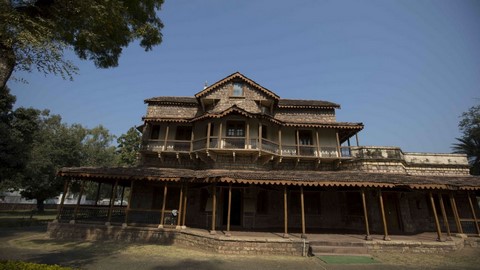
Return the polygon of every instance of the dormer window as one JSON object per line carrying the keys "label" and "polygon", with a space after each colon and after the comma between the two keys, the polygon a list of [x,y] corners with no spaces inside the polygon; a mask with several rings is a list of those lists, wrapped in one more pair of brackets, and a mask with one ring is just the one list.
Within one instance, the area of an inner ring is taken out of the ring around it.
{"label": "dormer window", "polygon": [[234,82],[233,85],[233,87],[232,96],[237,97],[242,97],[243,95],[243,84],[238,82]]}

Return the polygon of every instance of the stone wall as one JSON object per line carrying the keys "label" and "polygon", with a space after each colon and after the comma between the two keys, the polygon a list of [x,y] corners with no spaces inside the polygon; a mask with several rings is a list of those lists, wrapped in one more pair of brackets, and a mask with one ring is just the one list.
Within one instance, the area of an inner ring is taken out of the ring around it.
{"label": "stone wall", "polygon": [[281,121],[288,122],[305,122],[309,123],[328,122],[335,122],[336,120],[335,113],[334,109],[317,109],[313,110],[301,109],[277,109],[275,112],[275,118]]}
{"label": "stone wall", "polygon": [[187,105],[183,106],[179,105],[164,105],[150,104],[147,108],[147,112],[146,117],[149,118],[192,118],[196,116],[198,112],[199,108],[196,106],[191,106]]}

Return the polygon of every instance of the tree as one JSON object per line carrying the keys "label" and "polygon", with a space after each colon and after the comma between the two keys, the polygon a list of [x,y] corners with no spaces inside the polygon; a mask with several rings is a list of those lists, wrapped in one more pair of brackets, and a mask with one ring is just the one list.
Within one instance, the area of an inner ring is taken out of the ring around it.
{"label": "tree", "polygon": [[151,50],[153,46],[160,44],[162,40],[161,30],[164,26],[156,13],[161,7],[163,0],[128,0],[108,1],[86,0],[79,1],[71,0],[0,0],[0,88],[4,87],[14,69],[30,71],[34,68],[46,74],[51,73],[71,78],[78,69],[69,61],[64,59],[63,53],[65,49],[73,49],[79,58],[92,60],[99,69],[118,66],[118,60],[123,48],[135,40],[140,40],[139,45],[147,51]]}
{"label": "tree", "polygon": [[11,95],[8,87],[0,88],[0,188],[14,185],[17,175],[25,168],[29,154],[29,147],[33,140],[33,134],[37,127],[37,119],[41,113],[39,110],[28,108],[19,108],[13,111],[13,106],[15,102],[15,96]]}
{"label": "tree", "polygon": [[126,134],[122,134],[117,140],[118,145],[117,149],[118,159],[118,164],[124,166],[133,166],[137,165],[137,155],[141,145],[141,136],[139,131],[134,127],[133,127],[128,130]]}
{"label": "tree", "polygon": [[92,129],[86,130],[86,133],[82,143],[83,145],[83,155],[81,159],[81,166],[110,166],[114,165],[115,161],[115,147],[111,145],[115,137],[109,133],[108,129],[107,129],[101,125],[97,126]]}
{"label": "tree", "polygon": [[458,142],[453,145],[453,149],[455,153],[466,154],[468,158],[471,168],[470,172],[474,175],[480,175],[480,105],[471,107],[467,112],[462,113],[462,118],[459,124],[459,129],[462,131],[463,135],[461,138],[455,138]]}

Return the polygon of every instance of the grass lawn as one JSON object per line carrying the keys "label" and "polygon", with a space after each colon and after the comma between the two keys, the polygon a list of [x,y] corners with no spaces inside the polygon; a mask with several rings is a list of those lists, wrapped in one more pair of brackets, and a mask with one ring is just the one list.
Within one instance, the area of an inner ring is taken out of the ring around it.
{"label": "grass lawn", "polygon": [[36,211],[28,210],[6,211],[0,211],[0,227],[16,227],[36,225],[44,224],[55,219],[56,215],[56,209],[46,209],[43,213],[39,213]]}

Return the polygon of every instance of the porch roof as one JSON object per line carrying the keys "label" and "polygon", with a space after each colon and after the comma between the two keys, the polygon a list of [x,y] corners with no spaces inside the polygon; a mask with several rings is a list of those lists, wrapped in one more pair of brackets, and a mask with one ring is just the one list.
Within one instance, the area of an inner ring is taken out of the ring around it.
{"label": "porch roof", "polygon": [[480,177],[470,176],[427,176],[386,173],[372,173],[349,171],[281,171],[281,173],[271,173],[279,171],[264,171],[226,170],[213,169],[207,170],[198,170],[167,168],[143,167],[112,167],[108,168],[102,167],[77,167],[73,168],[62,168],[57,174],[69,178],[78,178],[96,181],[129,180],[135,180],[187,182],[217,182],[247,184],[280,185],[338,187],[365,187],[388,188],[431,189],[456,190],[480,190]]}

